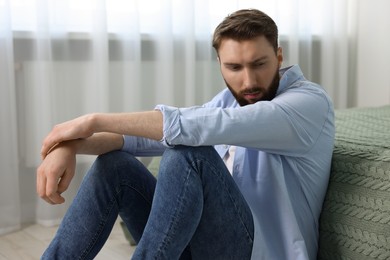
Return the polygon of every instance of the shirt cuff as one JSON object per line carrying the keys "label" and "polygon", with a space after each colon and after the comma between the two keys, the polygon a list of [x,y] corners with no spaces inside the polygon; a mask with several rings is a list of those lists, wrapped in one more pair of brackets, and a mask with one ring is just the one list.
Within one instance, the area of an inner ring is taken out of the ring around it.
{"label": "shirt cuff", "polygon": [[178,108],[170,106],[162,105],[157,105],[154,110],[158,110],[162,113],[163,117],[163,137],[160,141],[163,145],[169,148],[173,148],[176,143],[173,142],[177,142],[177,144],[180,144],[179,138],[180,134],[180,113]]}
{"label": "shirt cuff", "polygon": [[137,149],[137,138],[133,136],[131,136],[123,135],[123,145],[121,151],[127,152],[131,154],[135,154],[135,153]]}

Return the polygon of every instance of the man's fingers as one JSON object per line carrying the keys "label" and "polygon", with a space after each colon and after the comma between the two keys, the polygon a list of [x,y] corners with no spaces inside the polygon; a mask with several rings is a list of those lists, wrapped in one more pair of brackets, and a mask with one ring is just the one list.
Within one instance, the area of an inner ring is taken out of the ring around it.
{"label": "man's fingers", "polygon": [[47,196],[46,191],[46,178],[44,174],[38,168],[37,179],[37,193],[39,196],[40,197],[48,203],[50,204],[54,204],[54,202],[50,200]]}
{"label": "man's fingers", "polygon": [[44,171],[40,168],[38,168],[37,175],[37,192],[39,196],[47,202],[51,204],[60,204],[64,202],[65,200],[60,194],[58,191],[58,178],[50,175],[46,175]]}
{"label": "man's fingers", "polygon": [[66,145],[64,146],[56,146],[56,148],[47,155],[37,170],[37,192],[40,197],[46,201],[51,204],[62,204],[65,200],[61,195],[68,187],[74,174],[76,161],[75,155],[71,147]]}
{"label": "man's fingers", "polygon": [[46,181],[46,196],[52,203],[56,204],[60,204],[64,202],[65,200],[60,194],[58,191],[58,187],[59,179],[55,177],[48,177]]}
{"label": "man's fingers", "polygon": [[56,193],[52,193],[49,197],[48,195],[48,198],[51,202],[51,204],[61,204],[65,202],[65,200],[58,192],[54,192]]}
{"label": "man's fingers", "polygon": [[41,197],[43,196],[44,192],[44,191],[43,187],[47,186],[45,184],[44,176],[43,178],[40,168],[40,166],[37,170],[37,174],[36,187],[37,194]]}
{"label": "man's fingers", "polygon": [[58,184],[58,187],[57,192],[60,194],[67,190],[69,186],[74,175],[74,172],[70,171],[71,170],[66,170],[64,174],[61,178]]}
{"label": "man's fingers", "polygon": [[43,160],[49,152],[53,150],[61,141],[64,141],[63,131],[64,133],[64,131],[61,126],[63,124],[58,124],[60,125],[55,125],[50,132],[43,141],[41,151],[41,156]]}
{"label": "man's fingers", "polygon": [[37,194],[43,199],[47,202],[51,204],[53,204],[53,202],[49,200],[46,196],[46,178],[42,171],[38,167],[37,176]]}
{"label": "man's fingers", "polygon": [[46,155],[50,153],[59,143],[60,142],[54,142],[47,138],[43,141],[43,143],[41,149],[41,155],[42,161],[46,156]]}

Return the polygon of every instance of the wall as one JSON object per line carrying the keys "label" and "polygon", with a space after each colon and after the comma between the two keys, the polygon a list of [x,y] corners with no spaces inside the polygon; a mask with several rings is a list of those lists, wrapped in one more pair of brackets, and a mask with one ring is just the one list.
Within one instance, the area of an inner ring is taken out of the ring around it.
{"label": "wall", "polygon": [[390,1],[386,0],[359,0],[358,30],[357,65],[357,106],[361,107],[374,106],[378,106],[390,104],[390,16],[387,10],[390,10]]}

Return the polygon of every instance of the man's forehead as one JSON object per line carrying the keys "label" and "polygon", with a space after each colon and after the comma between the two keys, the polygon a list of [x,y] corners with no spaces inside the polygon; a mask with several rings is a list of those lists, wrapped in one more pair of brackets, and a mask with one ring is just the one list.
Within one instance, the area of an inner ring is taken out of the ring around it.
{"label": "man's forehead", "polygon": [[245,60],[246,62],[253,61],[270,57],[270,55],[274,54],[274,50],[270,43],[269,43],[265,37],[261,38],[262,37],[258,37],[250,40],[242,40],[240,41],[232,39],[224,39],[221,43],[218,54],[221,61],[226,62],[236,62],[240,60]]}

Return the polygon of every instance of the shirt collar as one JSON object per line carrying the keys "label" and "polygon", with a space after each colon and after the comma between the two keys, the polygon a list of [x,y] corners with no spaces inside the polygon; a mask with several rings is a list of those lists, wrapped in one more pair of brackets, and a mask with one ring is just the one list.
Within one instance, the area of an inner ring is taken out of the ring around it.
{"label": "shirt collar", "polygon": [[305,80],[305,79],[299,65],[293,65],[279,70],[281,76],[279,86],[276,95],[278,95],[283,92],[286,88],[290,86],[294,83],[299,80]]}

